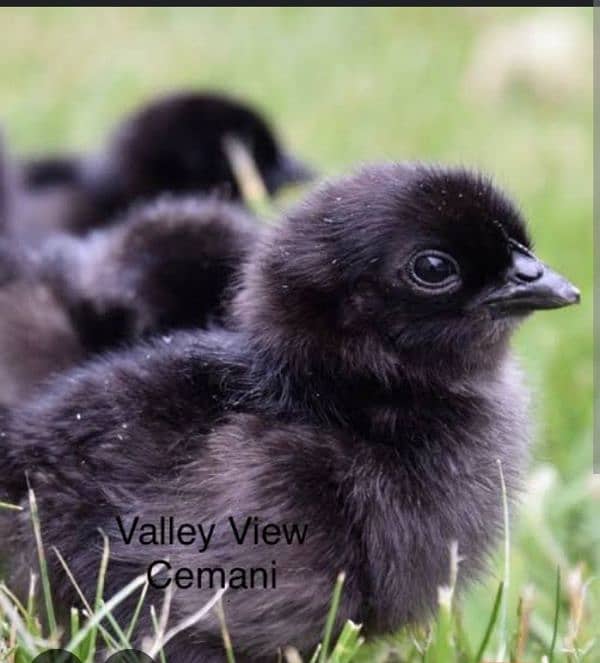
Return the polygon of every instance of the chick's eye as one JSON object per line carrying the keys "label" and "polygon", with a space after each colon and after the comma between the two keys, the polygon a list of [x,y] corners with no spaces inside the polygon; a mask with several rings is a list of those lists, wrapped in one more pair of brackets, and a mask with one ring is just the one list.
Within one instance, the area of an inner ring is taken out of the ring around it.
{"label": "chick's eye", "polygon": [[444,287],[458,280],[459,271],[458,266],[455,260],[446,254],[436,251],[428,251],[418,254],[413,258],[410,271],[410,275],[417,284],[435,288]]}

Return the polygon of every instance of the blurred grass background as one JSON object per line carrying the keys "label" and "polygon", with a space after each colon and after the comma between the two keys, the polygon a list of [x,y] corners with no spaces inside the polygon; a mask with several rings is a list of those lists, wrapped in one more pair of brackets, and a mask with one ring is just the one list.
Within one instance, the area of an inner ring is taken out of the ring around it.
{"label": "blurred grass background", "polygon": [[[568,569],[582,561],[586,577],[600,572],[600,486],[592,479],[592,407],[593,393],[592,278],[593,247],[592,214],[592,69],[583,67],[592,44],[592,9],[356,8],[66,8],[0,9],[0,119],[14,153],[95,148],[120,115],[154,94],[183,86],[222,89],[253,101],[273,119],[287,143],[326,174],[340,173],[358,162],[382,159],[416,159],[458,162],[485,168],[515,195],[529,219],[539,255],[574,281],[583,290],[580,307],[535,315],[518,334],[516,345],[535,393],[537,432],[532,456],[531,487],[518,515],[513,545],[511,591],[514,597],[528,583],[537,587],[536,609],[547,621],[552,610],[556,563]],[[489,613],[493,579],[470,592],[464,603],[466,624],[479,632]],[[523,53],[505,52],[512,36],[525,50],[536,50],[535,34],[523,41],[523,28],[538,21],[556,28],[541,31],[548,53],[523,64]],[[507,61],[508,73],[501,68],[480,66]],[[558,63],[551,53],[562,53]]]}

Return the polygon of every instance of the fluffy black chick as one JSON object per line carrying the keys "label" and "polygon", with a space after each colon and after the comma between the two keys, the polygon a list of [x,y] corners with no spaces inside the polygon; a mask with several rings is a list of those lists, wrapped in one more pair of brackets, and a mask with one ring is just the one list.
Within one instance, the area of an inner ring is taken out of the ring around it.
{"label": "fluffy black chick", "polygon": [[228,308],[228,300],[235,276],[246,256],[252,249],[261,231],[260,223],[239,206],[213,198],[163,196],[154,202],[135,206],[113,227],[96,231],[83,238],[62,237],[49,243],[42,252],[42,262],[39,271],[68,311],[84,346],[92,351],[106,350],[121,341],[180,328],[203,327],[221,320]]}
{"label": "fluffy black chick", "polygon": [[[5,424],[2,499],[25,502],[25,472],[38,497],[46,544],[58,546],[88,597],[93,595],[100,548],[99,527],[110,536],[112,556],[107,581],[108,595],[160,558],[193,581],[174,594],[170,618],[176,623],[204,605],[216,589],[197,586],[196,568],[270,568],[274,560],[278,570],[276,589],[228,589],[224,610],[238,662],[259,663],[276,660],[277,647],[292,645],[308,655],[319,641],[336,575],[343,570],[347,577],[336,624],[349,618],[364,625],[367,633],[385,633],[407,624],[426,620],[436,608],[438,587],[448,581],[450,545],[456,540],[461,557],[459,587],[480,571],[502,525],[500,460],[510,497],[517,491],[528,436],[526,394],[509,348],[510,334],[530,310],[563,306],[578,301],[578,290],[533,256],[523,220],[514,205],[487,178],[461,170],[402,164],[374,166],[320,188],[273,230],[248,261],[234,307],[235,329],[178,335],[111,356],[57,381],[40,400],[11,415]],[[214,537],[204,552],[190,545],[142,545],[135,533],[127,546],[115,518],[119,516],[128,532],[136,515],[144,525],[172,515],[178,522],[215,524]],[[180,634],[165,650],[171,662],[223,663],[219,621],[213,615]],[[248,517],[267,523],[307,526],[304,544],[235,543],[227,521],[232,515],[240,525]],[[34,553],[26,512],[12,518],[8,544]],[[54,563],[57,592],[65,608],[78,600]],[[159,604],[162,589],[151,589],[149,603]],[[154,584],[169,582],[160,572]]]}
{"label": "fluffy black chick", "polygon": [[214,199],[164,197],[153,203],[136,206],[115,226],[95,231],[82,239],[60,234],[40,250],[27,250],[8,240],[0,240],[0,406],[19,403],[48,377],[75,365],[95,354],[152,334],[164,333],[166,338],[172,329],[204,327],[223,319],[236,273],[260,232],[259,223],[237,206]]}
{"label": "fluffy black chick", "polygon": [[[81,157],[62,155],[25,161],[22,168],[22,192],[13,231],[31,243],[58,227],[76,233],[82,233],[91,228],[108,223],[133,202],[148,199],[163,193],[215,193],[228,200],[240,200],[242,196],[226,148],[226,141],[232,138],[243,144],[252,158],[269,193],[273,194],[286,185],[311,178],[310,169],[285,151],[272,128],[259,112],[247,104],[219,94],[184,91],[150,101],[127,117],[114,130],[99,154]],[[47,208],[53,204],[57,212],[49,220]]]}
{"label": "fluffy black chick", "polygon": [[13,243],[0,237],[0,409],[19,403],[31,395],[32,389],[51,375],[70,368],[85,357],[85,350],[73,326],[69,313],[47,282],[40,278],[36,271],[36,265],[31,255],[15,247]]}

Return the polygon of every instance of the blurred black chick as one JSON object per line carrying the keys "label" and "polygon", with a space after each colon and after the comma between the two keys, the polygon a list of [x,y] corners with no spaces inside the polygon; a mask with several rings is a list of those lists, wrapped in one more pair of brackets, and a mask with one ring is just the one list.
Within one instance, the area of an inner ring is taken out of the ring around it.
{"label": "blurred black chick", "polygon": [[118,125],[99,155],[81,157],[60,155],[26,161],[22,165],[21,184],[12,232],[29,243],[39,243],[46,235],[59,229],[78,234],[110,222],[133,202],[152,198],[162,193],[215,193],[228,200],[241,200],[242,196],[226,147],[227,140],[234,139],[245,147],[269,193],[273,194],[286,185],[304,181],[313,177],[310,169],[285,151],[266,120],[255,110],[246,104],[219,94],[184,91],[156,99],[138,109]]}
{"label": "blurred black chick", "polygon": [[259,224],[238,206],[213,199],[179,198],[164,197],[153,203],[134,207],[117,226],[96,231],[84,238],[61,235],[51,240],[40,251],[26,250],[7,240],[0,240],[0,406],[19,403],[48,376],[66,369],[95,353],[111,349],[137,338],[178,328],[203,327],[221,320],[227,307],[228,291],[233,285],[234,275],[259,234]]}
{"label": "blurred black chick", "polygon": [[[246,265],[242,285],[234,304],[236,330],[176,334],[168,345],[160,340],[100,360],[55,382],[41,399],[10,415],[5,427],[1,499],[26,502],[25,471],[37,494],[46,544],[58,546],[88,597],[93,596],[100,545],[98,527],[110,535],[112,556],[106,585],[109,596],[156,559],[167,559],[180,584],[170,608],[173,624],[193,613],[215,593],[201,569],[222,569],[230,581],[224,615],[240,662],[276,661],[276,648],[291,644],[308,655],[319,640],[337,572],[347,572],[336,626],[349,618],[365,625],[366,633],[384,633],[408,623],[425,621],[436,608],[438,587],[448,582],[450,544],[456,540],[460,556],[459,587],[479,571],[502,526],[500,460],[510,497],[515,496],[528,437],[525,393],[508,347],[511,332],[531,310],[565,306],[578,301],[578,290],[532,255],[523,220],[511,202],[484,177],[461,170],[402,164],[375,166],[321,188],[298,207],[258,247]],[[224,663],[218,618],[208,617],[182,633],[165,648],[170,662]],[[211,542],[200,555],[198,545],[142,545],[139,527],[159,524],[160,517],[174,516],[177,523],[215,524]],[[236,545],[229,517],[242,529],[248,517],[260,523],[307,527],[304,542],[269,544],[261,537]],[[35,555],[26,512],[14,516],[6,543]],[[271,568],[277,567],[276,588],[245,587],[239,569]],[[68,581],[54,583],[63,606],[78,602]],[[170,578],[159,571],[152,584],[165,587]],[[161,602],[161,589],[151,589],[149,603]],[[166,562],[152,568],[164,572]]]}
{"label": "blurred black chick", "polygon": [[71,366],[83,357],[82,347],[73,331],[68,315],[48,286],[37,277],[35,267],[30,255],[2,236],[9,223],[12,205],[14,168],[0,134],[0,413],[4,406],[18,402],[28,393],[30,386],[42,380],[51,373]]}
{"label": "blurred black chick", "polygon": [[52,290],[36,273],[36,268],[29,255],[19,250],[12,243],[0,238],[0,410],[4,407],[22,402],[31,392],[32,388],[50,375],[66,369],[81,361],[85,355],[84,350],[71,322],[70,316]]}

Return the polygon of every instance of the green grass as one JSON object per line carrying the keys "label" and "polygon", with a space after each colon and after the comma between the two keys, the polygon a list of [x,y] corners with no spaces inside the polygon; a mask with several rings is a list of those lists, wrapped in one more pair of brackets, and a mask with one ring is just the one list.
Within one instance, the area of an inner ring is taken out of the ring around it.
{"label": "green grass", "polygon": [[[279,660],[288,663],[360,663],[403,661],[473,663],[484,661],[523,661],[523,655],[537,649],[546,663],[554,663],[564,602],[569,616],[563,649],[567,661],[574,663],[593,659],[595,643],[587,598],[589,583],[569,582],[567,598],[563,596],[560,567],[557,571],[552,623],[546,633],[533,623],[531,600],[522,598],[518,604],[516,622],[511,632],[507,627],[508,604],[505,591],[510,579],[510,549],[508,501],[500,468],[505,518],[505,561],[504,578],[499,583],[485,628],[477,643],[464,628],[462,612],[455,600],[455,590],[460,564],[458,544],[451,545],[447,585],[439,587],[437,616],[430,625],[405,630],[388,640],[366,644],[361,625],[347,621],[335,639],[337,615],[345,581],[343,572],[337,577],[328,614],[324,618],[322,640],[308,660],[304,662],[296,649],[289,647],[280,651]],[[218,591],[202,608],[175,625],[170,624],[170,608],[173,594],[172,586],[164,593],[161,607],[145,605],[149,581],[146,573],[136,577],[109,599],[104,600],[104,585],[110,554],[108,537],[104,536],[103,553],[98,570],[96,595],[93,607],[88,603],[70,569],[58,550],[53,549],[82,603],[82,609],[71,608],[70,630],[64,631],[57,623],[35,495],[29,491],[29,513],[36,542],[44,603],[43,609],[37,606],[37,577],[32,573],[27,604],[21,603],[4,583],[0,583],[0,660],[12,663],[35,663],[38,654],[59,648],[75,655],[81,663],[94,663],[100,652],[107,656],[141,646],[155,660],[166,663],[164,646],[181,632],[205,618],[211,610],[216,610],[220,620],[227,663],[235,663],[234,645],[229,634],[221,600],[227,588]],[[139,597],[128,624],[118,624],[112,613],[119,604],[136,593]],[[154,629],[153,633],[137,632],[138,619],[143,609],[149,609]],[[131,663],[140,663],[137,654],[130,652]]]}
{"label": "green grass", "polygon": [[[592,70],[586,90],[549,100],[538,96],[524,84],[489,102],[464,89],[463,81],[478,37],[486,28],[545,10],[452,8],[448,9],[163,8],[57,9],[1,9],[0,118],[15,152],[94,147],[120,114],[154,93],[184,85],[226,89],[253,100],[273,117],[288,143],[327,174],[339,173],[364,160],[417,158],[470,164],[490,170],[517,198],[530,221],[538,253],[582,288],[580,307],[535,315],[520,331],[515,343],[535,395],[537,429],[530,474],[532,489],[513,518],[515,523],[510,549],[510,581],[504,592],[507,634],[517,634],[530,610],[526,660],[538,661],[550,652],[556,614],[558,621],[554,661],[560,660],[569,618],[577,599],[577,568],[585,581],[600,573],[600,486],[592,487],[592,348],[593,235],[592,230]],[[460,621],[453,617],[445,627],[455,643],[464,632],[475,652],[486,631],[504,569],[501,551],[486,581],[463,596]],[[420,636],[403,634],[384,642],[363,644],[352,661],[386,661],[423,647]],[[600,634],[597,616],[600,609],[599,581],[589,586],[580,642]],[[592,9],[558,10],[581,21],[592,44]],[[556,570],[560,565],[562,578],[557,613]],[[498,651],[497,624],[490,636],[492,652]],[[459,651],[458,645],[449,646],[448,661]],[[584,660],[600,661],[598,648]]]}

